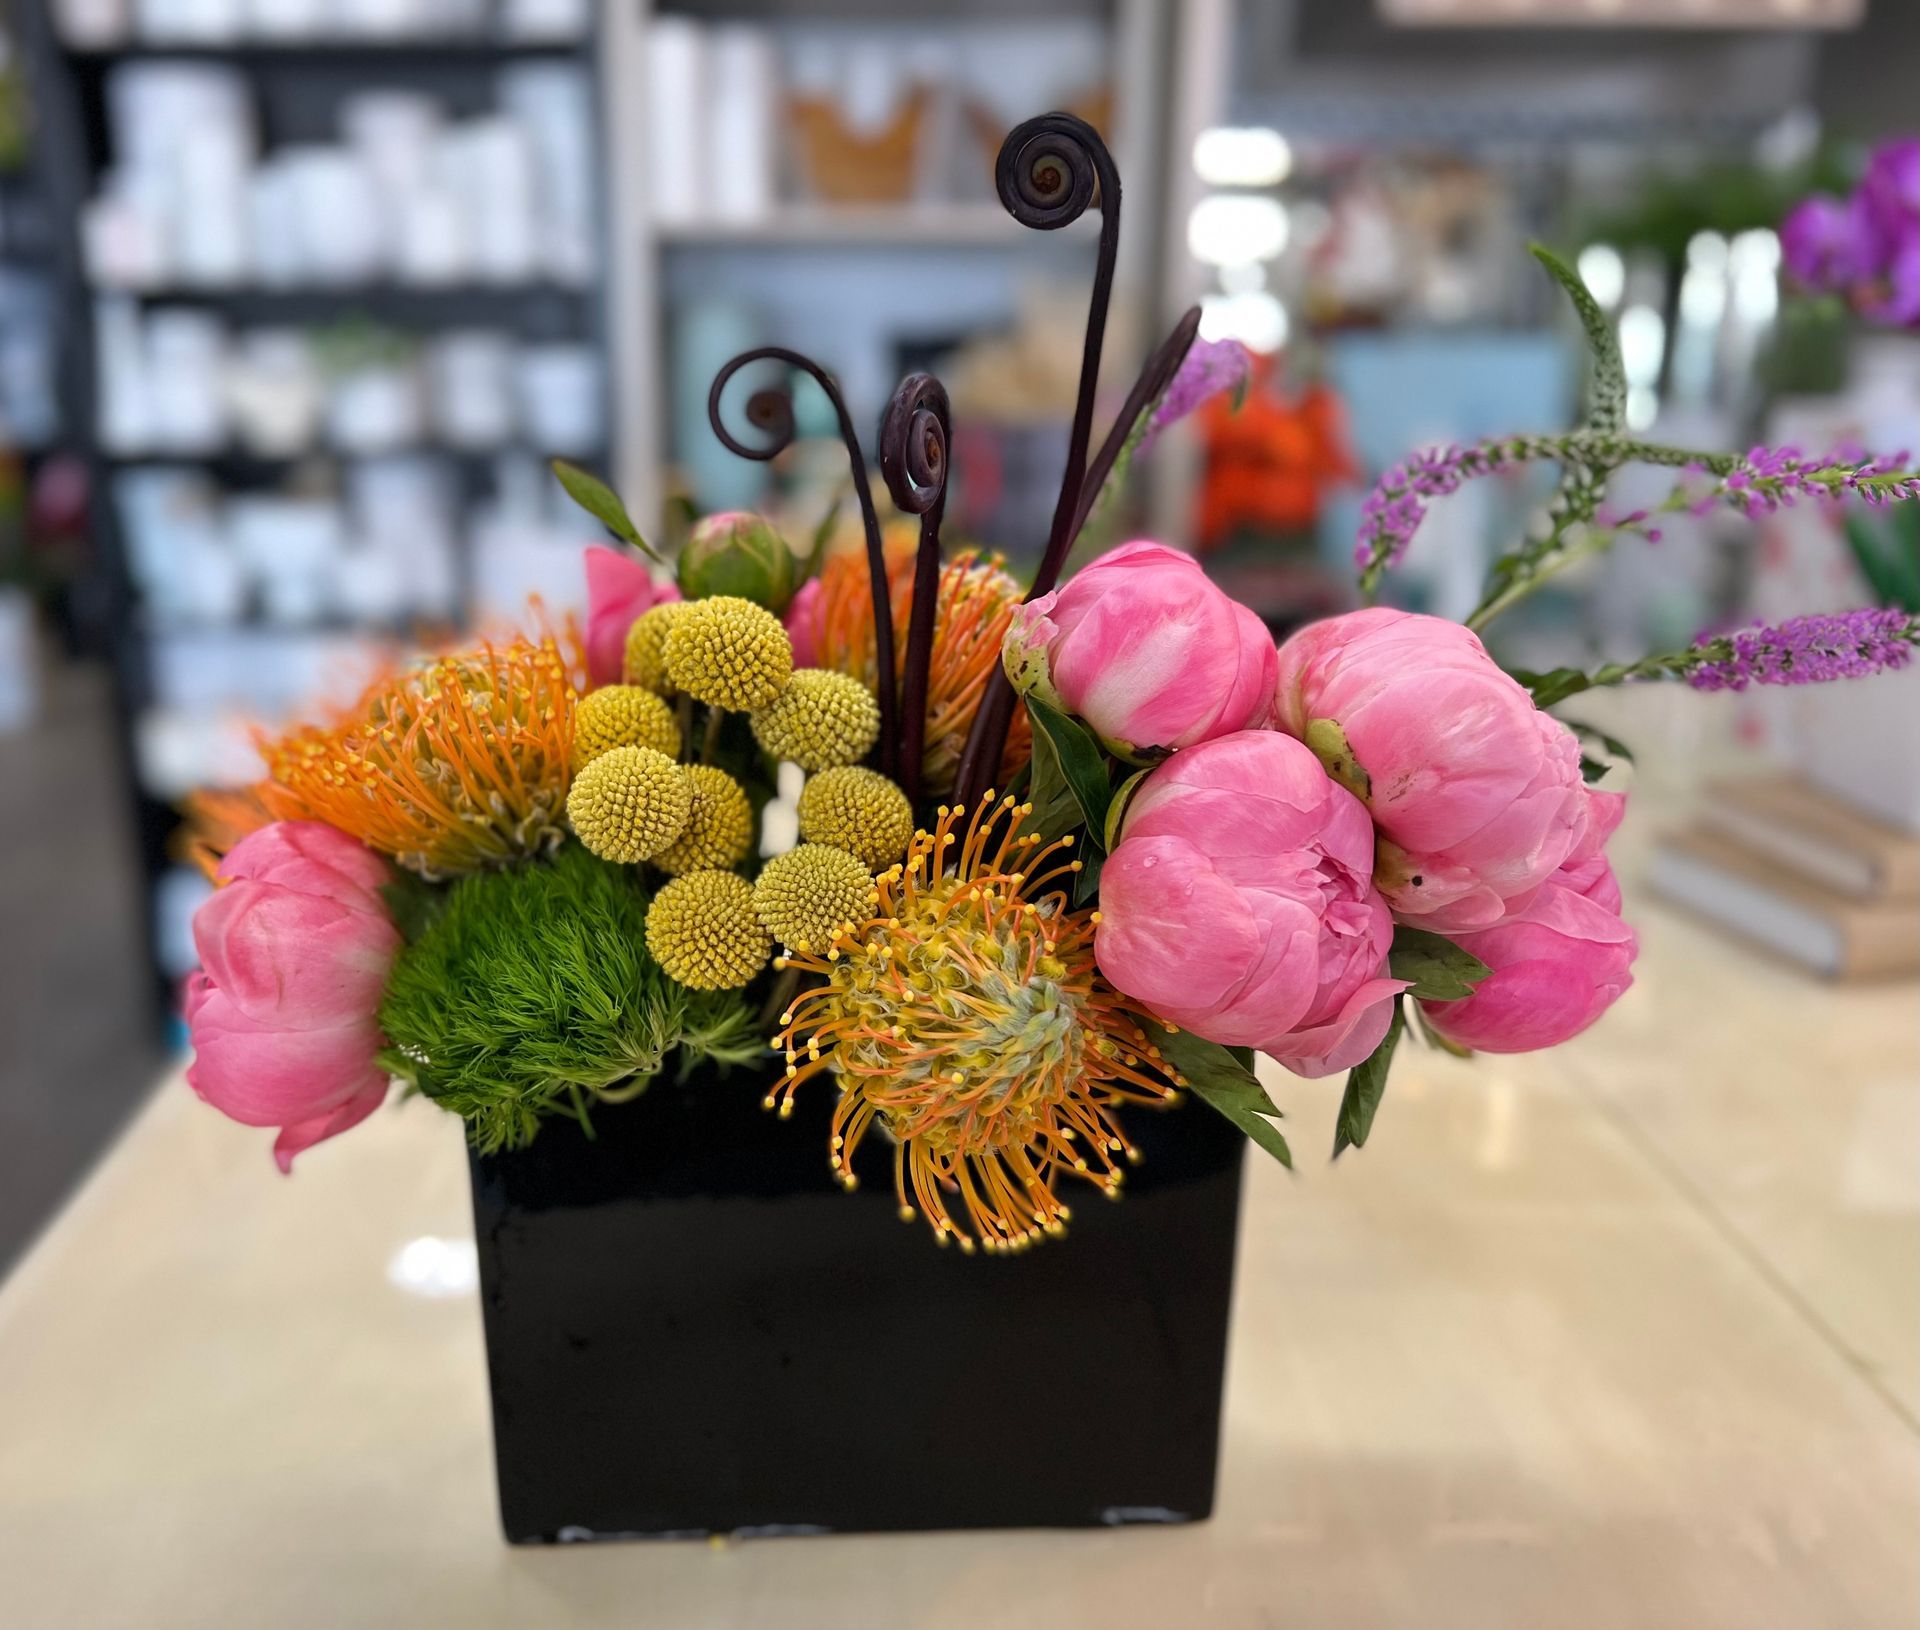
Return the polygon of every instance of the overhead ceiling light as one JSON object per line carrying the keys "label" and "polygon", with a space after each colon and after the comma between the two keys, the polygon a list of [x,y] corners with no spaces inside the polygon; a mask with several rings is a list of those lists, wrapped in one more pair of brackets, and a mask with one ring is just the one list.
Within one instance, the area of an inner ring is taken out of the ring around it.
{"label": "overhead ceiling light", "polygon": [[1276,185],[1285,180],[1292,168],[1291,146],[1277,130],[1261,127],[1215,127],[1203,131],[1194,139],[1193,166],[1198,177],[1209,185],[1224,187],[1262,187]]}
{"label": "overhead ceiling light", "polygon": [[1272,354],[1285,344],[1290,327],[1287,311],[1276,297],[1266,291],[1203,297],[1199,336],[1206,340],[1236,339],[1256,354]]}
{"label": "overhead ceiling light", "polygon": [[1228,266],[1273,259],[1285,249],[1288,239],[1288,216],[1279,200],[1255,195],[1214,194],[1197,202],[1188,221],[1188,245],[1194,258],[1209,265]]}
{"label": "overhead ceiling light", "polygon": [[1377,0],[1378,13],[1391,25],[1421,27],[1584,27],[1657,26],[1740,29],[1845,29],[1858,26],[1865,17],[1865,0]]}

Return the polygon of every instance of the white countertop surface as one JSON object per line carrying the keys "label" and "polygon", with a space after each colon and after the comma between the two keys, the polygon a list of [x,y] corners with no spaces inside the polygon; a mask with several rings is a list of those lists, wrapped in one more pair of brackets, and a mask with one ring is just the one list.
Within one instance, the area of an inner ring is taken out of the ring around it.
{"label": "white countertop surface", "polygon": [[[1914,986],[1831,991],[1629,897],[1646,946],[1636,986],[1601,1029],[1558,1053],[1465,1066],[1411,1047],[1395,1072],[1369,1149],[1326,1165],[1339,1082],[1276,1081],[1301,1173],[1250,1162],[1217,1518],[1190,1528],[508,1549],[497,1535],[480,1318],[471,1292],[435,1297],[396,1285],[389,1269],[412,1241],[412,1265],[461,1264],[471,1228],[458,1126],[424,1102],[392,1107],[278,1178],[263,1134],[228,1124],[170,1080],[0,1293],[0,1623],[8,1630],[325,1630],[607,1626],[1021,1630],[1390,1626],[1578,1630],[1895,1630],[1920,1614],[1920,1008]],[[1125,1417],[1123,1379],[1103,1406]]]}

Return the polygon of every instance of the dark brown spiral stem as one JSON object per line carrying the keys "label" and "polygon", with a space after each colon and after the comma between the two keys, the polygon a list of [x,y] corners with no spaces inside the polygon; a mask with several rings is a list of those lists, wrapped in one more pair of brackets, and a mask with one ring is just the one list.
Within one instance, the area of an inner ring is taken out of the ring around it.
{"label": "dark brown spiral stem", "polygon": [[951,416],[947,393],[933,376],[917,372],[901,382],[888,406],[879,441],[879,461],[884,480],[897,508],[920,519],[904,665],[901,677],[901,735],[898,761],[899,781],[909,800],[917,804],[920,794],[932,652],[942,556],[940,537],[948,484]]}
{"label": "dark brown spiral stem", "polygon": [[[1189,309],[1150,357],[1137,378],[1087,475],[1068,538],[1069,548],[1085,524],[1106,481],[1133,434],[1142,414],[1149,411],[1165,392],[1194,342],[1201,314],[1198,306]],[[1001,759],[1016,697],[1003,669],[998,669],[989,680],[964,749],[958,772],[956,795],[963,804],[979,797]],[[1028,600],[1044,591],[1038,578]]]}
{"label": "dark brown spiral stem", "polygon": [[[1065,468],[1044,554],[1027,599],[1047,593],[1056,583],[1076,534],[1086,476],[1094,403],[1118,253],[1121,198],[1120,176],[1107,146],[1091,125],[1071,114],[1055,111],[1018,124],[1003,142],[996,160],[996,187],[1002,204],[1019,224],[1039,230],[1057,230],[1080,218],[1098,196],[1101,228],[1080,373]],[[999,762],[1012,714],[1013,695],[1003,673],[996,671],[973,722],[959,768],[956,795],[964,805],[978,800]]]}
{"label": "dark brown spiral stem", "polygon": [[1201,318],[1201,308],[1195,304],[1186,311],[1165,340],[1148,359],[1130,391],[1087,472],[1070,538],[1076,540],[1088,521],[1117,462],[1134,436],[1142,415],[1150,411],[1167,390],[1194,343]]}
{"label": "dark brown spiral stem", "polygon": [[784,347],[768,346],[744,352],[728,361],[716,375],[709,392],[708,417],[717,438],[735,455],[758,461],[772,460],[794,441],[795,425],[791,392],[785,386],[754,391],[746,406],[746,419],[765,439],[757,446],[741,442],[728,431],[722,418],[722,397],[726,386],[741,369],[759,361],[777,361],[804,372],[820,386],[834,408],[841,440],[847,451],[864,532],[874,612],[877,699],[881,718],[880,747],[882,773],[897,777],[898,729],[892,620],[883,546],[864,455],[843,397],[833,376],[807,356]]}

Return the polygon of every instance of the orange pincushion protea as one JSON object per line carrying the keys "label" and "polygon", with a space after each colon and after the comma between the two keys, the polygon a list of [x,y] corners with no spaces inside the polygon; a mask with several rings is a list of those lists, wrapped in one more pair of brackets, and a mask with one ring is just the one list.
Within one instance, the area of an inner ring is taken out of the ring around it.
{"label": "orange pincushion protea", "polygon": [[522,638],[435,657],[377,683],[334,725],[305,727],[261,745],[270,778],[257,789],[261,803],[275,818],[322,820],[433,881],[550,850],[564,837],[576,695],[567,660],[554,637],[534,641]]}
{"label": "orange pincushion protea", "polygon": [[262,800],[262,788],[258,784],[239,788],[203,788],[189,794],[182,806],[184,824],[177,852],[211,881],[215,878],[220,860],[245,836],[271,823],[275,817]]}
{"label": "orange pincushion protea", "polygon": [[[942,568],[929,678],[928,711],[922,770],[926,790],[937,796],[952,792],[960,755],[989,678],[999,665],[1002,642],[1021,598],[1020,586],[995,561],[970,550],[958,553]],[[807,627],[793,631],[812,665],[854,675],[871,687],[876,675],[870,579],[864,555],[850,552],[831,555],[820,570],[818,596],[806,610]],[[898,664],[904,665],[913,575],[913,553],[889,550],[889,580]],[[1031,752],[1031,726],[1024,706],[1016,707],[1002,763],[1002,777],[1012,777]]]}
{"label": "orange pincushion protea", "polygon": [[842,927],[828,946],[781,962],[825,978],[788,1007],[776,1044],[787,1057],[786,1079],[765,1101],[786,1116],[799,1084],[828,1069],[841,1091],[833,1122],[831,1163],[844,1185],[855,1187],[852,1156],[876,1118],[894,1141],[895,1185],[904,1219],[923,1212],[942,1245],[953,1236],[970,1252],[976,1240],[948,1209],[953,1194],[987,1251],[1014,1251],[1061,1230],[1071,1213],[1052,1191],[1059,1171],[1082,1176],[1117,1198],[1122,1178],[1120,1158],[1137,1159],[1113,1113],[1121,1103],[1168,1104],[1182,1082],[1147,1036],[1144,1011],[1098,977],[1092,948],[1098,913],[1070,911],[1065,883],[1080,865],[1065,858],[1071,838],[1048,844],[1019,830],[1032,807],[989,795],[969,822],[963,809],[942,806],[934,832],[917,832],[905,861],[879,876],[870,916]]}

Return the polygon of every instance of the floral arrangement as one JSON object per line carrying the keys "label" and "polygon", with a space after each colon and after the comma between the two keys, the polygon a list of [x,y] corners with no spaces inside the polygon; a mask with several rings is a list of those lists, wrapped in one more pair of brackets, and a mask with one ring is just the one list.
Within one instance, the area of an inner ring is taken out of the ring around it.
{"label": "floral arrangement", "polygon": [[1920,136],[1888,140],[1871,151],[1860,183],[1846,199],[1819,192],[1802,200],[1787,216],[1780,228],[1784,264],[1798,283],[1813,292],[1840,296],[1871,322],[1891,327],[1920,328]]}
{"label": "floral arrangement", "polygon": [[[733,1065],[781,1116],[803,1091],[835,1094],[828,1164],[848,1188],[890,1161],[900,1213],[964,1250],[1017,1251],[1065,1228],[1075,1184],[1115,1197],[1136,1154],[1128,1123],[1193,1095],[1291,1165],[1255,1051],[1308,1080],[1346,1073],[1335,1151],[1365,1142],[1405,1034],[1455,1053],[1550,1048],[1589,1027],[1629,985],[1636,946],[1605,851],[1626,795],[1595,785],[1625,748],[1547,710],[1595,686],[1680,678],[1706,689],[1821,681],[1906,663],[1920,630],[1911,612],[1870,610],[1703,637],[1687,648],[1593,670],[1508,671],[1487,652],[1479,631],[1568,566],[1626,538],[1657,539],[1659,512],[1920,497],[1920,478],[1888,460],[1688,451],[1634,440],[1622,429],[1622,370],[1610,328],[1573,272],[1541,254],[1582,315],[1594,357],[1590,413],[1580,428],[1428,453],[1391,471],[1368,502],[1357,564],[1369,599],[1411,543],[1429,501],[1498,466],[1546,458],[1564,472],[1546,525],[1495,563],[1481,607],[1463,624],[1373,605],[1313,624],[1280,643],[1177,550],[1133,541],[1065,576],[1071,544],[1148,431],[1237,372],[1194,344],[1196,311],[1154,353],[1097,450],[1090,433],[1121,191],[1106,150],[1079,120],[1052,114],[1016,129],[1000,159],[1001,196],[1023,223],[1058,227],[1102,199],[1100,261],[1065,475],[1044,558],[1031,585],[941,541],[949,427],[944,390],[926,375],[903,382],[882,426],[878,462],[897,509],[918,521],[910,551],[886,549],[857,439],[832,377],[791,350],[751,351],[722,370],[709,401],[714,430],[739,453],[770,458],[792,438],[791,400],[776,386],[747,402],[751,445],[725,426],[725,387],[748,366],[809,372],[836,405],[862,515],[865,551],[808,568],[763,519],[716,514],[695,527],[670,584],[612,491],[562,465],[561,480],[626,546],[590,550],[584,638],[543,634],[436,655],[383,679],[341,716],[262,743],[267,775],[247,796],[208,806],[201,836],[220,884],[194,924],[203,965],[187,990],[197,1092],[240,1122],[276,1128],[279,1163],[367,1117],[396,1081],[461,1116],[481,1152],[524,1148],[554,1115],[582,1123],[644,1092],[669,1063]],[[1607,476],[1630,460],[1673,468],[1674,494],[1653,513],[1608,510]]]}

